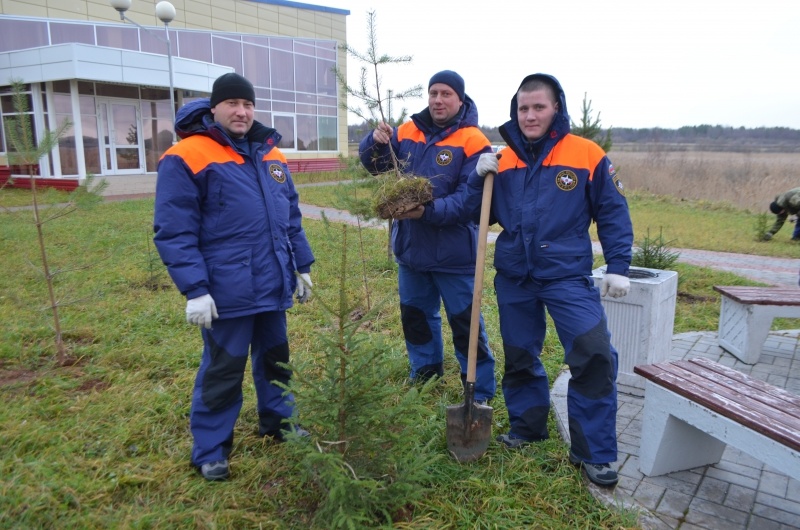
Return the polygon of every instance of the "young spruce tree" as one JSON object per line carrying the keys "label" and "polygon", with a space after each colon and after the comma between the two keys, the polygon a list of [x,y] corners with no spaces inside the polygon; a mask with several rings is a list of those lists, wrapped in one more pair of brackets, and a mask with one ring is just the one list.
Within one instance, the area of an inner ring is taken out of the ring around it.
{"label": "young spruce tree", "polygon": [[31,195],[31,208],[37,236],[37,243],[41,266],[40,273],[46,284],[50,309],[53,320],[54,338],[58,364],[62,366],[70,364],[71,360],[62,332],[60,313],[60,307],[67,303],[56,293],[54,278],[66,269],[53,267],[48,256],[48,243],[45,228],[46,224],[73,213],[80,207],[87,207],[101,200],[101,195],[106,185],[104,181],[92,188],[92,178],[87,178],[85,185],[77,187],[68,197],[49,204],[43,201],[42,193],[37,186],[36,167],[58,144],[59,140],[71,127],[71,121],[65,120],[54,130],[44,130],[37,142],[33,135],[32,117],[29,113],[28,96],[23,83],[18,80],[12,80],[12,98],[15,115],[6,118],[8,125],[6,130],[10,146],[8,154],[9,163],[26,171],[30,183]]}
{"label": "young spruce tree", "polygon": [[[403,371],[404,357],[392,354],[379,333],[367,333],[361,330],[363,325],[374,320],[381,304],[361,316],[358,305],[347,298],[348,261],[347,242],[348,226],[342,226],[338,294],[335,300],[328,301],[318,289],[314,301],[321,306],[331,322],[318,334],[319,354],[304,367],[293,366],[293,378],[289,387],[303,411],[303,425],[313,433],[314,442],[300,447],[305,451],[302,461],[305,481],[318,491],[319,503],[315,516],[317,528],[363,528],[390,524],[403,515],[425,493],[432,464],[441,457],[433,448],[436,438],[422,419],[431,415],[421,399],[430,393],[431,385],[417,387],[392,384],[393,375]],[[336,239],[333,229],[328,225],[332,242]]]}

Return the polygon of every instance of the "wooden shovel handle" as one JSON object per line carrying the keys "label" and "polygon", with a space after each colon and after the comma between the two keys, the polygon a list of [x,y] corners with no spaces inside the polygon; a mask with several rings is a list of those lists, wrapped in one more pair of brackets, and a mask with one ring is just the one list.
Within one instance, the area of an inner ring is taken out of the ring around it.
{"label": "wooden shovel handle", "polygon": [[468,357],[466,383],[475,383],[476,379],[477,351],[480,327],[480,317],[487,239],[493,189],[494,173],[490,172],[485,175],[479,226],[478,245],[475,270],[468,350]]}

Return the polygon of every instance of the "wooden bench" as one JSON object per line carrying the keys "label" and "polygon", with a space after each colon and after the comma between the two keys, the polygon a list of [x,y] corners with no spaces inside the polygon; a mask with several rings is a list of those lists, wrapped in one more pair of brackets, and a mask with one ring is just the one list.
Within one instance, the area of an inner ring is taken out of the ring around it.
{"label": "wooden bench", "polygon": [[718,335],[719,345],[745,363],[754,364],[758,361],[774,317],[800,318],[800,288],[776,287],[714,286],[714,290],[722,294]]}
{"label": "wooden bench", "polygon": [[707,359],[695,359],[635,366],[634,371],[646,379],[641,442],[639,454],[639,469],[646,475],[655,476],[711,464],[719,462],[726,445],[730,445],[796,479],[800,479],[800,397]]}

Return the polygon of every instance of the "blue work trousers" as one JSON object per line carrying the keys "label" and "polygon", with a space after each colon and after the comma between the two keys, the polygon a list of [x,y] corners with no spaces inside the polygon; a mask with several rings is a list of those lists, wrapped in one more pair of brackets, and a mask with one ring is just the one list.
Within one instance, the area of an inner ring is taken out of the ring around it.
{"label": "blue work trousers", "polygon": [[274,383],[288,384],[292,372],[278,363],[289,363],[286,314],[281,310],[228,319],[214,320],[212,329],[202,329],[204,349],[193,392],[190,419],[190,426],[193,437],[192,463],[196,466],[228,458],[233,444],[234,429],[243,401],[242,386],[248,354],[251,355],[252,374],[255,386],[259,419],[259,431],[260,435],[275,434],[288,426],[282,421],[292,416],[294,408],[294,397]]}
{"label": "blue work trousers", "polygon": [[512,435],[532,441],[547,439],[547,422],[550,406],[549,380],[540,359],[547,329],[546,314],[551,316],[564,351],[564,360],[571,372],[567,400],[571,449],[576,456],[587,463],[605,464],[617,460],[616,420],[617,407],[616,378],[618,363],[616,350],[611,345],[605,314],[598,291],[588,277],[542,282],[530,280],[520,283],[497,274],[495,281],[505,358],[505,367],[502,386],[508,412]]}
{"label": "blue work trousers", "polygon": [[[427,379],[434,375],[443,376],[443,347],[440,308],[443,302],[451,330],[455,353],[460,366],[462,383],[466,380],[468,346],[473,294],[474,276],[470,275],[435,272],[418,272],[404,265],[399,265],[399,295],[401,306],[401,318],[411,369],[411,379]],[[496,390],[495,359],[489,347],[482,314],[481,314],[477,354],[475,396],[476,401],[491,400]]]}

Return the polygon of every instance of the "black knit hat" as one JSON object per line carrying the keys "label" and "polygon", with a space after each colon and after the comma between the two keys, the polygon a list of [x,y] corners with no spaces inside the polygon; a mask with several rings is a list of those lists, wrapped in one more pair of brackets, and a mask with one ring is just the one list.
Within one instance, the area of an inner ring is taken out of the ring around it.
{"label": "black knit hat", "polygon": [[448,85],[455,91],[461,101],[464,101],[465,97],[465,83],[463,78],[457,73],[451,70],[444,70],[433,75],[429,82],[428,89],[434,84],[441,83]]}
{"label": "black knit hat", "polygon": [[783,210],[776,201],[774,201],[770,203],[769,208],[772,213],[776,215],[780,214]]}
{"label": "black knit hat", "polygon": [[230,99],[245,99],[255,104],[255,94],[253,84],[242,76],[234,72],[224,74],[218,78],[214,82],[210,99],[210,105],[212,108],[221,102]]}

